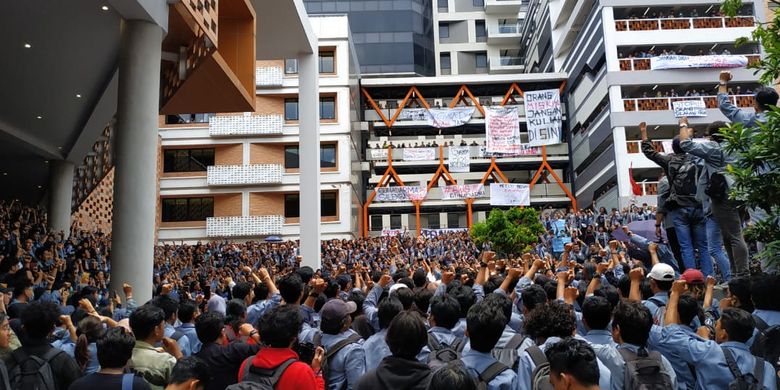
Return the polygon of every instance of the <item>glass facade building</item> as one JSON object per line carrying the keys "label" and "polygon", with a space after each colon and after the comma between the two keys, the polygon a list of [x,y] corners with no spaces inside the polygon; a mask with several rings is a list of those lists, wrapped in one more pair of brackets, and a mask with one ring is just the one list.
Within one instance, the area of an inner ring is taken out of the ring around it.
{"label": "glass facade building", "polygon": [[411,74],[430,76],[435,74],[435,55],[432,8],[432,0],[304,0],[307,12],[311,15],[324,14],[348,14],[349,24],[362,75],[367,76],[374,74]]}

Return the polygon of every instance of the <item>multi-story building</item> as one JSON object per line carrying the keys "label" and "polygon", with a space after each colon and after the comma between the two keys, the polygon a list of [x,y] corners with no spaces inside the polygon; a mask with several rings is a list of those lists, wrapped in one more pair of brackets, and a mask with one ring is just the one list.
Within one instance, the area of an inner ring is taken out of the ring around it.
{"label": "multi-story building", "polygon": [[[256,71],[256,111],[237,114],[206,114],[162,117],[160,125],[161,150],[160,179],[160,209],[159,240],[181,240],[190,241],[224,238],[279,236],[284,239],[298,238],[300,210],[299,141],[300,130],[298,126],[299,110],[312,109],[298,106],[299,83],[296,60],[258,61]],[[354,237],[362,204],[359,195],[359,170],[354,169],[359,155],[358,86],[359,67],[351,41],[347,17],[343,15],[310,17],[312,27],[319,40],[319,86],[321,194],[321,235],[323,239]]]}
{"label": "multi-story building", "polygon": [[433,11],[435,0],[368,1],[362,0],[304,0],[307,13],[311,15],[332,14],[336,13],[348,15],[350,28],[360,67],[361,74],[365,77],[375,75],[418,76],[433,76],[435,72],[434,30]]}
{"label": "multi-story building", "polygon": [[[765,2],[746,1],[739,17],[728,18],[719,14],[720,2],[703,0],[658,0],[651,3],[626,0],[530,0],[522,39],[525,55],[525,68],[531,72],[562,72],[568,75],[566,92],[568,104],[573,188],[578,202],[583,207],[595,202],[597,206],[624,207],[632,202],[654,204],[660,169],[640,153],[638,123],[648,123],[649,133],[659,149],[667,148],[678,129],[671,103],[681,100],[700,100],[706,105],[707,117],[690,119],[699,136],[710,122],[727,119],[718,111],[715,95],[720,69],[709,68],[652,70],[650,57],[666,54],[697,56],[711,54],[744,54],[750,62],[760,59],[760,46],[754,41],[735,47],[735,39],[750,36],[756,22],[765,20]],[[732,68],[731,99],[739,107],[752,108],[752,92],[757,86],[757,77],[752,69]],[[638,195],[633,194],[629,168],[643,191]]]}
{"label": "multi-story building", "polygon": [[436,51],[436,75],[463,74],[478,74],[519,73],[523,72],[524,66],[520,43],[521,29],[526,7],[521,0],[435,0],[434,16]]}
{"label": "multi-story building", "polygon": [[[485,152],[486,138],[484,112],[487,106],[512,105],[518,106],[522,142],[527,142],[526,120],[521,91],[560,88],[566,76],[558,73],[547,74],[438,76],[429,78],[374,78],[362,80],[364,119],[368,131],[364,167],[368,183],[365,199],[363,234],[376,234],[387,229],[406,229],[413,231],[424,229],[465,228],[486,218],[486,214],[491,208],[489,198],[489,184],[495,182],[530,183],[531,205],[566,207],[573,205],[573,196],[570,191],[568,145],[563,143],[542,148],[532,148],[521,154],[509,157],[494,158]],[[475,108],[472,117],[462,126],[441,129],[432,126],[414,115],[402,114],[406,109],[469,106]],[[420,202],[400,201],[377,202],[374,191],[378,186],[383,187],[388,185],[418,186],[429,187],[426,197]],[[485,184],[485,196],[464,200],[443,199],[441,185]],[[458,173],[449,171],[451,145],[469,147],[469,172]],[[433,159],[407,158],[407,148],[432,148]]]}

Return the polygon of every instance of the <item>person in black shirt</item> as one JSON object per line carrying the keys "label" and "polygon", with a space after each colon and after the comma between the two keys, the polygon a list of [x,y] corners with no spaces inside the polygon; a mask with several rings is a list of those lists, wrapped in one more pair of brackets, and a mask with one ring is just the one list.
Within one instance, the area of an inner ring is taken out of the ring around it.
{"label": "person in black shirt", "polygon": [[[195,326],[198,338],[203,343],[200,351],[194,356],[202,360],[210,368],[212,375],[212,380],[204,386],[206,390],[223,390],[228,386],[237,382],[239,369],[245,359],[256,354],[259,349],[259,344],[251,345],[240,341],[232,342],[226,346],[221,343],[224,337],[225,319],[221,313],[215,312],[207,312],[199,317],[196,321]],[[251,337],[256,337],[256,331],[253,331]]]}
{"label": "person in black shirt", "polygon": [[203,390],[209,387],[211,380],[210,367],[203,361],[193,356],[180,359],[172,370],[171,378],[165,390]]}
{"label": "person in black shirt", "polygon": [[122,389],[124,381],[131,381],[133,390],[151,390],[150,386],[142,377],[129,373],[125,373],[125,366],[132,355],[132,351],[135,344],[135,339],[132,334],[121,327],[116,327],[111,329],[101,338],[97,340],[97,356],[101,369],[97,372],[81,378],[72,383],[69,390]]}

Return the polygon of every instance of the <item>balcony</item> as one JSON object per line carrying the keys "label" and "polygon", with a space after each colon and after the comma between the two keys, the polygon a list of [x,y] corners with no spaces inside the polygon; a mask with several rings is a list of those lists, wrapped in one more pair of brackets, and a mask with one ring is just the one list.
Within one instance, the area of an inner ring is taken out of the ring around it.
{"label": "balcony", "polygon": [[[387,161],[387,155],[388,149],[369,149],[366,150],[366,159],[369,161]],[[547,146],[547,153],[549,157],[558,156],[568,157],[568,147],[566,143]],[[524,153],[512,156],[498,157],[499,159],[504,158],[541,158],[541,147],[528,148]],[[483,146],[469,146],[471,159],[490,159],[492,156],[486,153]],[[392,148],[394,164],[403,162],[404,148]],[[439,154],[439,149],[437,145],[435,148],[435,159],[430,161],[421,161],[417,160],[405,162],[411,164],[438,164]],[[448,159],[448,155],[449,151],[448,147],[444,147],[445,159],[445,163]]]}
{"label": "balcony", "polygon": [[281,184],[284,171],[282,164],[256,164],[254,165],[223,165],[209,166],[207,169],[207,185],[212,186],[252,185],[271,184]]}
{"label": "balcony", "polygon": [[518,24],[506,24],[502,25],[494,25],[490,26],[487,32],[487,40],[488,44],[512,44],[510,45],[518,44],[521,38],[521,32]]}
{"label": "balcony", "polygon": [[614,21],[617,32],[634,31],[681,30],[697,29],[755,27],[755,20],[753,16],[731,17],[700,17],[678,18],[637,19],[624,19]]}
{"label": "balcony", "polygon": [[492,15],[497,14],[517,15],[520,11],[522,3],[522,0],[485,0],[484,3],[485,12]]}
{"label": "balcony", "polygon": [[507,73],[520,72],[524,70],[525,58],[518,56],[500,56],[496,57],[491,57],[489,63],[490,70],[494,73]]}
{"label": "balcony", "polygon": [[282,115],[245,115],[222,115],[214,116],[209,119],[209,135],[213,137],[262,135],[282,135],[284,121]]}
{"label": "balcony", "polygon": [[[625,59],[619,59],[620,69],[622,71],[632,71],[651,70],[651,58],[627,58]],[[748,59],[748,66],[756,63],[760,61],[760,55],[745,55]]]}
{"label": "balcony", "polygon": [[282,230],[284,223],[284,217],[280,215],[264,215],[266,216],[224,217],[217,217],[207,218],[206,225],[206,236],[212,238],[245,237],[258,236],[277,235],[282,234]]}
{"label": "balcony", "polygon": [[284,75],[281,67],[275,66],[269,67],[256,67],[256,86],[259,88],[281,88],[283,84]]}
{"label": "balcony", "polygon": [[[550,198],[568,199],[564,190],[556,183],[540,183],[536,184],[530,192],[532,203],[550,201]],[[460,199],[450,199],[446,200],[442,199],[442,190],[438,187],[432,187],[426,196],[424,205],[430,205],[434,206],[463,204],[464,200]],[[407,206],[412,202],[408,201],[382,202],[374,201],[370,207],[376,208],[389,207],[400,207]],[[485,195],[475,199],[476,204],[489,204],[490,194],[490,184],[484,186]],[[366,192],[366,198],[372,194],[373,189],[368,189]],[[571,190],[571,183],[564,183],[567,189]]]}
{"label": "balcony", "polygon": [[[672,110],[672,102],[678,101],[695,100],[703,100],[707,109],[718,109],[717,96],[702,96],[700,97],[660,97],[638,98],[623,99],[624,105],[624,111],[628,112],[641,111],[655,111]],[[754,95],[731,95],[729,97],[732,103],[741,108],[749,108],[753,107]]]}

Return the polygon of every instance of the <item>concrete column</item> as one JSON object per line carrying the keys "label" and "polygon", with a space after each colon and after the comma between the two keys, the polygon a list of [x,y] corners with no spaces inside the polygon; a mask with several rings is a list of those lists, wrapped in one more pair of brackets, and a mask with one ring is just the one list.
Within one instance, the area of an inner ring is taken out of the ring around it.
{"label": "concrete column", "polygon": [[49,203],[48,212],[48,219],[49,229],[58,232],[62,231],[65,232],[65,237],[69,236],[71,224],[71,214],[72,198],[74,178],[74,164],[68,161],[62,160],[51,160],[50,165],[48,192]]}
{"label": "concrete column", "polygon": [[123,281],[134,286],[135,299],[141,305],[152,297],[153,261],[157,196],[158,127],[162,30],[159,25],[139,20],[122,21],[120,41],[118,101],[115,146],[115,168],[111,288],[121,291]]}
{"label": "concrete column", "polygon": [[318,269],[321,263],[320,253],[321,221],[320,164],[319,98],[319,85],[318,52],[306,54],[301,54],[298,58],[299,92],[299,153],[300,175],[300,253],[302,257],[302,265]]}

